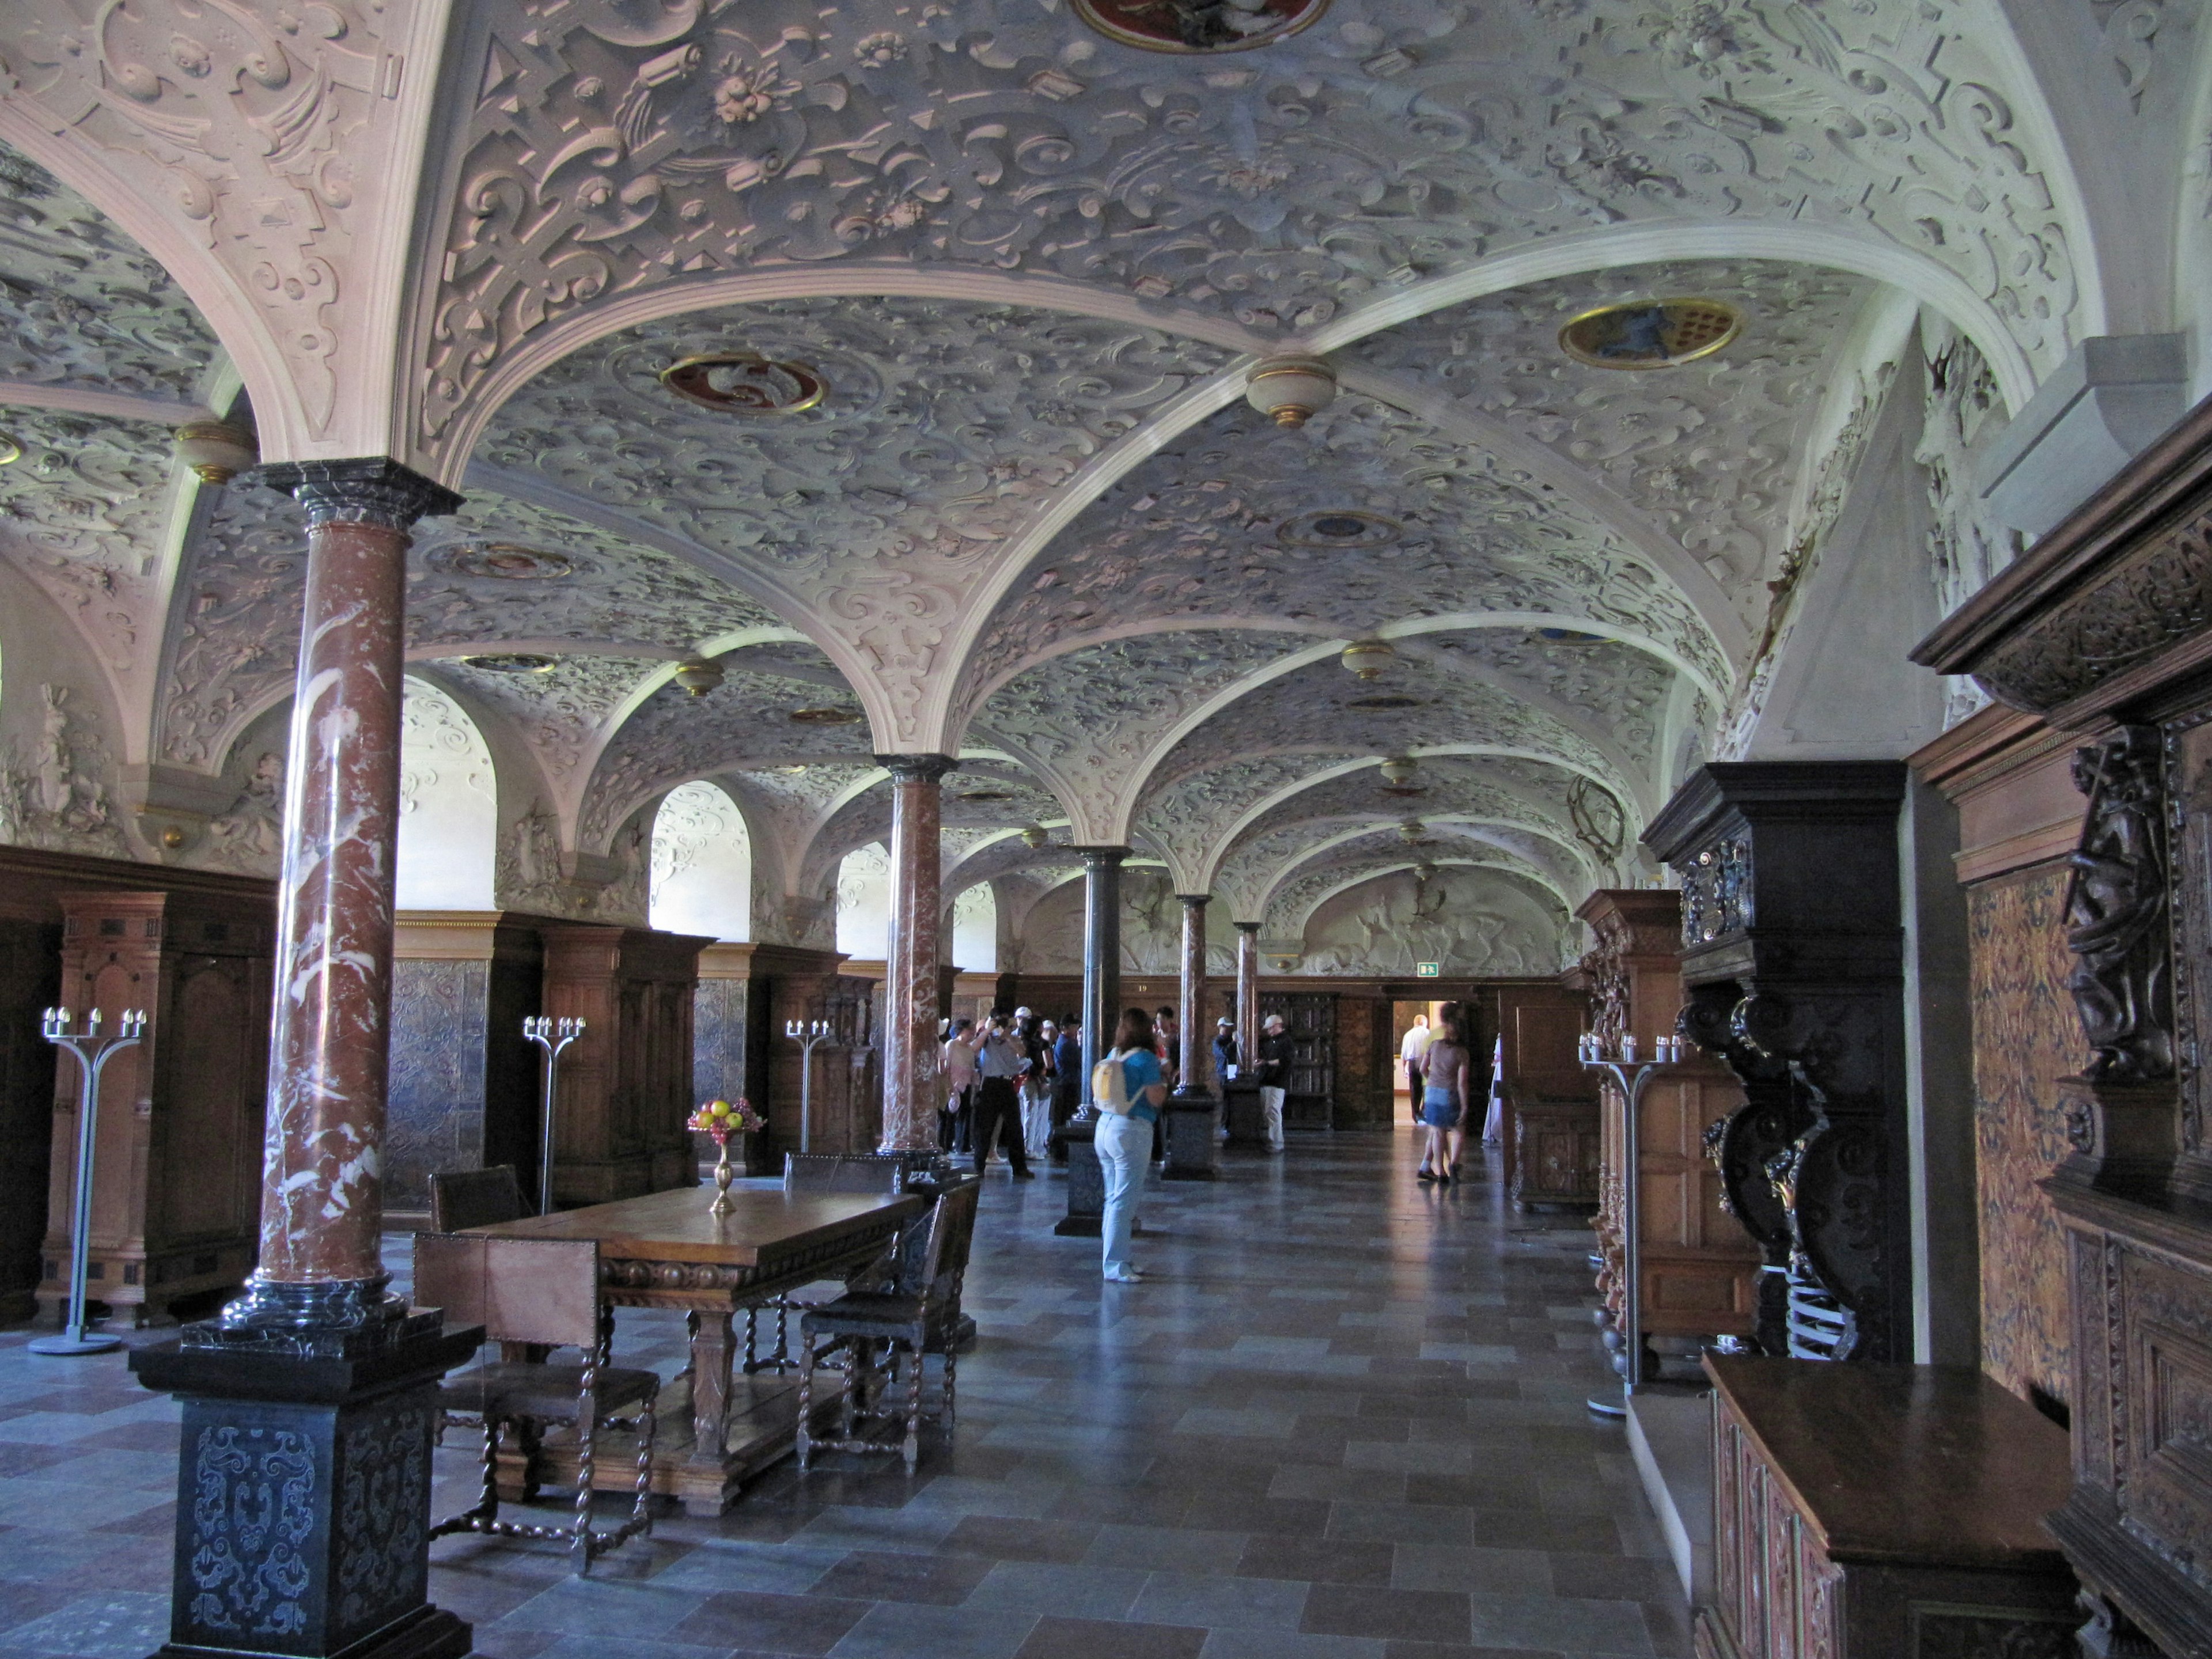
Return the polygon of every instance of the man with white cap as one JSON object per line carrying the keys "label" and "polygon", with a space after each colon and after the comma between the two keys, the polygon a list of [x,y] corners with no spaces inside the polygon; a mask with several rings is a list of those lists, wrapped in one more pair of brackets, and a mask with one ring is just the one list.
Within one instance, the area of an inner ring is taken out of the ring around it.
{"label": "man with white cap", "polygon": [[1291,1049],[1282,1016],[1272,1013],[1264,1018],[1255,1072],[1271,1154],[1284,1152],[1284,1111]]}

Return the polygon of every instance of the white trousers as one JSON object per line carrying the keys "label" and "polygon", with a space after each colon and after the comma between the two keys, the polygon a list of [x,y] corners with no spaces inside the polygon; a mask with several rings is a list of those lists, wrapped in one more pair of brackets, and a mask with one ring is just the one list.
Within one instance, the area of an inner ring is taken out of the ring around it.
{"label": "white trousers", "polygon": [[1263,1111],[1268,1143],[1271,1151],[1280,1152],[1284,1150],[1284,1109],[1286,1095],[1285,1089],[1263,1086],[1259,1091]]}
{"label": "white trousers", "polygon": [[1108,1273],[1131,1268],[1130,1251],[1139,1195],[1152,1153],[1153,1123],[1140,1117],[1103,1113],[1098,1119],[1094,1144],[1104,1184],[1102,1269]]}
{"label": "white trousers", "polygon": [[1021,1114],[1025,1149],[1031,1158],[1042,1158],[1048,1154],[1051,1127],[1048,1091],[1041,1084],[1035,1086],[1024,1085],[1021,1097]]}

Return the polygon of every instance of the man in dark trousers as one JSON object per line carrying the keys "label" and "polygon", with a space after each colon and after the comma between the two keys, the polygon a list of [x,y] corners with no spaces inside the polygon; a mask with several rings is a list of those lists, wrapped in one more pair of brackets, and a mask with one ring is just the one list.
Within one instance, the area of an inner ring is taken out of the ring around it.
{"label": "man in dark trousers", "polygon": [[1269,1014],[1263,1021],[1256,1073],[1271,1154],[1279,1154],[1285,1151],[1283,1118],[1291,1056],[1291,1045],[1281,1015]]}
{"label": "man in dark trousers", "polygon": [[1020,1118],[1018,1080],[1027,1066],[1020,1046],[1014,1039],[1009,1019],[995,1015],[978,1056],[979,1082],[971,1133],[975,1172],[982,1175],[994,1136],[1001,1142],[1014,1179],[1033,1179],[1024,1150]]}
{"label": "man in dark trousers", "polygon": [[[1079,1017],[1072,1013],[1061,1020],[1054,1048],[1051,1120],[1054,1131],[1071,1120],[1082,1104],[1086,1081],[1083,1075],[1081,1023]],[[1054,1140],[1055,1161],[1064,1156]]]}

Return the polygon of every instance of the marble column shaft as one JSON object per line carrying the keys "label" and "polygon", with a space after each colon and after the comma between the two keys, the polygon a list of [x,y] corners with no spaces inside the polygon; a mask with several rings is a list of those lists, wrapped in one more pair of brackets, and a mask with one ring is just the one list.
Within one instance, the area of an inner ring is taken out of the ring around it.
{"label": "marble column shaft", "polygon": [[1125,847],[1088,847],[1078,848],[1085,867],[1083,1010],[1084,1097],[1087,1103],[1091,1069],[1111,1049],[1114,1030],[1121,1014],[1121,870],[1131,849]]}
{"label": "marble column shaft", "polygon": [[1206,915],[1210,895],[1178,895],[1182,908],[1182,926],[1178,1017],[1180,1026],[1180,1093],[1206,1093],[1210,1058],[1209,1037],[1201,1030],[1206,1007]]}
{"label": "marble column shaft", "polygon": [[885,1152],[933,1151],[937,1145],[941,912],[941,779],[957,762],[943,755],[896,755],[875,757],[892,775],[892,826],[890,853],[890,905],[887,933],[884,1047],[884,1116],[881,1149]]}
{"label": "marble column shaft", "polygon": [[1238,935],[1237,965],[1237,1017],[1240,1056],[1240,1076],[1249,1077],[1257,1063],[1259,1038],[1258,946],[1259,923],[1238,921],[1235,924]]}
{"label": "marble column shaft", "polygon": [[322,1287],[318,1304],[380,1293],[381,1147],[385,1127],[400,760],[406,557],[416,519],[456,510],[461,498],[394,462],[379,459],[271,465],[261,476],[307,508],[308,522],[304,608],[288,757],[258,1270],[248,1302],[277,1286]]}

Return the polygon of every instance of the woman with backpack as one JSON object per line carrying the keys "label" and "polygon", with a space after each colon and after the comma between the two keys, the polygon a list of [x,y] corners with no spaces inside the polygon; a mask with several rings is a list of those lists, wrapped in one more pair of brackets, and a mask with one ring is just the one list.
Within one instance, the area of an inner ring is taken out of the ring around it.
{"label": "woman with backpack", "polygon": [[1091,1093],[1099,1115],[1093,1144],[1103,1178],[1103,1273],[1107,1281],[1127,1285],[1142,1281],[1129,1257],[1139,1195],[1151,1154],[1153,1134],[1167,1091],[1160,1060],[1154,1049],[1154,1024],[1144,1010],[1136,1007],[1124,1012],[1115,1033],[1113,1050],[1094,1066]]}
{"label": "woman with backpack", "polygon": [[1461,1021],[1456,1008],[1451,1008],[1439,1020],[1435,1038],[1426,1053],[1420,1112],[1428,1140],[1417,1178],[1447,1186],[1458,1176],[1460,1152],[1468,1108],[1472,1057],[1461,1038]]}

